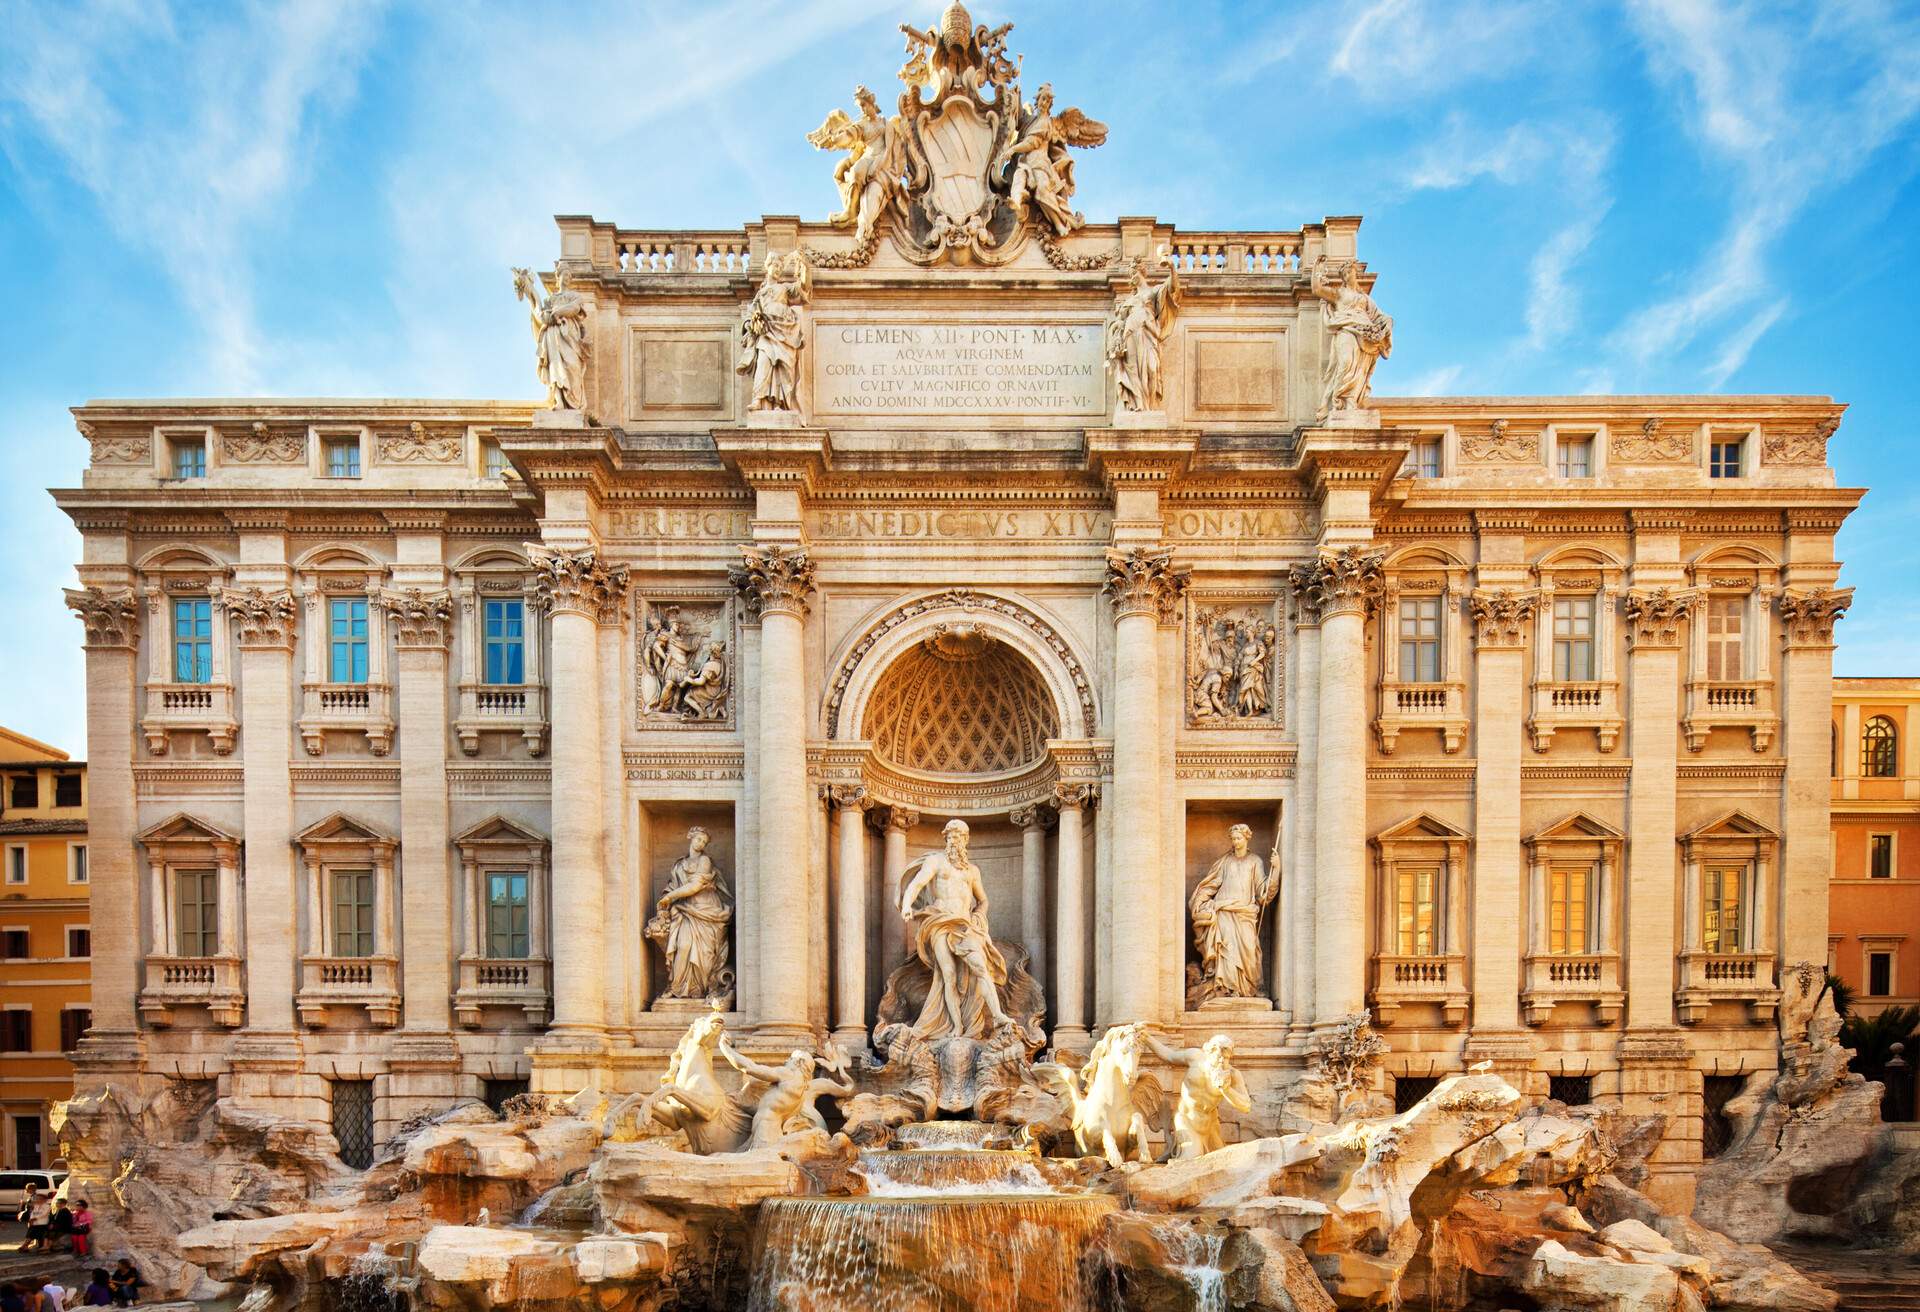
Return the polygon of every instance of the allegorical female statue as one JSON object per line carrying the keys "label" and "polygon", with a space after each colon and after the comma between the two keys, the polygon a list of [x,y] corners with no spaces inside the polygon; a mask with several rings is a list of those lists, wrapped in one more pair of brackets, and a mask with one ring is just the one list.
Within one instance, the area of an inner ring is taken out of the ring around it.
{"label": "allegorical female statue", "polygon": [[565,271],[556,274],[556,290],[552,296],[543,298],[538,282],[525,267],[513,269],[515,293],[529,304],[540,380],[547,386],[550,406],[560,409],[584,410],[584,373],[590,346],[587,321],[588,304],[582,295],[568,288]]}
{"label": "allegorical female statue", "polygon": [[1366,409],[1371,398],[1371,375],[1377,360],[1391,356],[1393,322],[1358,284],[1359,266],[1354,260],[1338,264],[1321,263],[1312,270],[1310,284],[1313,294],[1329,304],[1325,320],[1330,336],[1323,378],[1322,415],[1343,410]]}
{"label": "allegorical female statue", "polygon": [[1162,344],[1170,331],[1179,301],[1178,277],[1163,247],[1156,261],[1166,268],[1166,277],[1156,285],[1149,281],[1145,267],[1135,267],[1131,290],[1118,296],[1106,327],[1105,352],[1109,370],[1115,374],[1121,405],[1129,411],[1156,411],[1163,407]]}
{"label": "allegorical female statue", "polygon": [[[926,1039],[954,1036],[984,1039],[1004,1026],[1018,1025],[1003,1009],[999,990],[1009,982],[1005,959],[991,938],[988,921],[988,902],[979,871],[967,856],[968,826],[956,817],[944,827],[945,850],[927,854],[909,866],[898,910],[910,925],[913,950],[932,972],[933,980],[920,1016],[911,1032]],[[917,905],[923,890],[927,895],[925,905]]]}
{"label": "allegorical female statue", "polygon": [[733,912],[731,899],[719,869],[706,853],[711,836],[697,825],[688,831],[689,853],[672,866],[666,890],[645,930],[646,936],[662,945],[668,965],[668,983],[664,997],[693,999],[717,996],[727,991],[722,975],[729,961],[728,928]]}
{"label": "allegorical female statue", "polygon": [[811,295],[810,266],[798,251],[767,258],[762,284],[742,311],[743,351],[736,370],[750,376],[750,410],[792,411],[797,409],[798,360],[807,338],[803,310]]}
{"label": "allegorical female statue", "polygon": [[1257,997],[1263,993],[1259,925],[1265,906],[1275,897],[1278,885],[1278,860],[1276,851],[1271,872],[1249,849],[1252,831],[1244,824],[1235,824],[1230,830],[1231,851],[1215,861],[1190,898],[1190,911],[1201,962],[1196,987],[1189,992],[1191,1004],[1217,997]]}

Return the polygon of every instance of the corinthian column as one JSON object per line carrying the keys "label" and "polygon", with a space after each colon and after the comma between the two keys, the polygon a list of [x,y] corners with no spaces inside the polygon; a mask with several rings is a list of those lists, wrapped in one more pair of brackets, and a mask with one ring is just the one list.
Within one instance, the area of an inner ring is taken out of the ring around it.
{"label": "corinthian column", "polygon": [[867,987],[867,864],[864,834],[864,812],[870,801],[862,786],[832,785],[827,790],[827,799],[834,808],[837,828],[837,854],[835,874],[835,982],[834,1037],[856,1049],[864,1044],[866,1028],[865,1008]]}
{"label": "corinthian column", "polygon": [[1382,591],[1381,555],[1351,547],[1323,553],[1317,562],[1301,567],[1295,590],[1310,596],[1321,616],[1315,835],[1314,917],[1315,929],[1315,1024],[1333,1024],[1364,1006],[1366,967],[1366,709],[1365,616]]}
{"label": "corinthian column", "polygon": [[810,816],[805,753],[806,740],[804,622],[813,585],[813,566],[804,548],[742,546],[742,563],[729,573],[749,612],[760,616],[761,635],[758,673],[759,731],[757,754],[760,1016],[756,1019],[763,1036],[798,1039],[809,1037],[809,910],[805,857]]}
{"label": "corinthian column", "polygon": [[555,1039],[592,1040],[605,1028],[605,900],[602,846],[605,824],[601,787],[598,632],[602,618],[615,619],[627,586],[626,569],[601,565],[592,547],[572,552],[529,544],[538,597],[549,616],[553,662],[550,670],[553,788],[552,926],[555,943],[562,946],[553,963],[554,1010],[551,1034]]}
{"label": "corinthian column", "polygon": [[1292,680],[1296,691],[1296,734],[1300,767],[1296,770],[1294,807],[1287,819],[1292,837],[1281,914],[1275,917],[1275,960],[1288,982],[1288,988],[1275,993],[1287,996],[1292,1026],[1310,1026],[1316,1013],[1315,960],[1316,848],[1319,713],[1320,615],[1317,590],[1309,566],[1290,571],[1296,639]]}
{"label": "corinthian column", "polygon": [[[1525,646],[1536,606],[1534,594],[1507,589],[1483,589],[1472,594],[1469,606],[1474,623],[1476,692],[1473,875],[1473,931],[1471,936],[1472,1022],[1475,1033],[1518,1030],[1521,954],[1521,781]],[[1533,916],[1545,915],[1536,889]],[[1543,953],[1544,942],[1530,949]]]}
{"label": "corinthian column", "polygon": [[1105,589],[1115,612],[1115,692],[1113,710],[1113,808],[1127,828],[1112,861],[1111,940],[1097,945],[1097,951],[1115,955],[1111,994],[1101,1023],[1165,1022],[1162,987],[1163,961],[1160,909],[1162,904],[1161,797],[1160,759],[1163,718],[1158,673],[1158,628],[1164,618],[1170,618],[1187,582],[1186,573],[1174,569],[1169,552],[1137,548],[1129,552],[1108,551]]}
{"label": "corinthian column", "polygon": [[1056,875],[1055,960],[1053,1006],[1055,1019],[1054,1042],[1056,1047],[1080,1048],[1087,1040],[1085,994],[1086,904],[1083,853],[1083,818],[1085,808],[1095,800],[1095,790],[1089,785],[1056,784],[1054,798],[1058,819]]}
{"label": "corinthian column", "polygon": [[1027,971],[1039,982],[1046,979],[1045,850],[1046,832],[1052,818],[1045,808],[1036,804],[1013,810],[1009,820],[1022,834],[1021,920],[1022,944],[1028,955]]}

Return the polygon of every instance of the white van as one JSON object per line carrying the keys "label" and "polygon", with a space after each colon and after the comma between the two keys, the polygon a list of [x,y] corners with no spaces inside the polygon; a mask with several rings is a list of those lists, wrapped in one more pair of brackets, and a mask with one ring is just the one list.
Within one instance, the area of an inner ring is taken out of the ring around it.
{"label": "white van", "polygon": [[0,1220],[12,1221],[24,1202],[28,1185],[35,1185],[42,1192],[52,1191],[56,1198],[65,1196],[65,1184],[69,1173],[61,1169],[49,1170],[22,1170],[0,1171]]}

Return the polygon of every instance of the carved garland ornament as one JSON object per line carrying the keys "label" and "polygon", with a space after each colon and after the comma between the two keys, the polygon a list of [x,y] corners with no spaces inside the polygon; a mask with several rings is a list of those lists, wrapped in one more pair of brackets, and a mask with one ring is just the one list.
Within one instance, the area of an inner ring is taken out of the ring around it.
{"label": "carved garland ornament", "polygon": [[1116,618],[1145,614],[1163,622],[1171,619],[1189,583],[1190,571],[1174,568],[1170,552],[1136,548],[1129,552],[1111,550],[1106,553],[1107,570],[1104,589],[1113,605]]}
{"label": "carved garland ornament", "polygon": [[1670,647],[1679,645],[1679,626],[1691,613],[1695,598],[1692,593],[1663,587],[1629,592],[1623,600],[1623,611],[1628,624],[1628,638],[1630,647]]}
{"label": "carved garland ornament", "polygon": [[1766,431],[1762,444],[1765,462],[1778,465],[1821,465],[1826,463],[1828,442],[1837,430],[1840,421],[1836,416],[1819,421],[1811,430]]}
{"label": "carved garland ornament", "polygon": [[304,432],[273,432],[266,423],[256,421],[246,433],[223,433],[221,440],[223,457],[233,464],[287,464],[299,462],[307,452]]}
{"label": "carved garland ornament", "polygon": [[1097,722],[1090,680],[1068,644],[1055,628],[1020,604],[1007,599],[962,589],[951,590],[911,599],[886,614],[867,630],[841,663],[832,682],[827,703],[827,736],[837,737],[846,693],[856,671],[875,646],[893,630],[930,612],[952,609],[963,611],[985,611],[1010,620],[1027,629],[1050,650],[1065,669],[1081,706],[1082,724],[1090,728]]}
{"label": "carved garland ornament", "polygon": [[429,593],[417,588],[382,591],[378,599],[386,612],[398,646],[404,648],[444,649],[448,642],[452,621],[452,597],[446,590]]}
{"label": "carved garland ornament", "polygon": [[1513,434],[1508,419],[1500,418],[1492,421],[1490,431],[1484,434],[1462,434],[1461,451],[1463,459],[1476,462],[1517,464],[1531,462],[1539,457],[1538,433]]}
{"label": "carved garland ornament", "polygon": [[291,592],[286,590],[270,592],[257,587],[241,589],[224,589],[221,594],[222,605],[239,624],[238,644],[242,647],[282,648],[290,646],[293,638],[297,605]]}
{"label": "carved garland ornament", "polygon": [[1612,440],[1612,454],[1625,461],[1642,462],[1680,462],[1690,459],[1693,453],[1693,440],[1690,432],[1662,433],[1662,420],[1658,417],[1649,417],[1644,421],[1640,434],[1616,433]]}
{"label": "carved garland ornament", "polygon": [[147,462],[151,457],[151,441],[146,436],[102,435],[92,424],[77,420],[78,431],[89,441],[91,448],[91,464],[137,464]]}
{"label": "carved garland ornament", "polygon": [[1523,645],[1536,610],[1537,598],[1535,593],[1504,589],[1474,591],[1469,600],[1470,613],[1474,622],[1476,643],[1486,648],[1516,648]]}
{"label": "carved garland ornament", "polygon": [[814,590],[814,566],[807,552],[802,548],[741,546],[742,563],[729,569],[729,582],[740,594],[749,613],[760,615],[782,613],[804,617],[809,607],[809,596]]}
{"label": "carved garland ornament", "polygon": [[1778,597],[1777,606],[1783,625],[1783,636],[1788,646],[1827,646],[1832,644],[1835,625],[1851,604],[1854,589],[1832,589],[1817,587],[1804,591],[1785,591]]}
{"label": "carved garland ornament", "polygon": [[403,464],[437,463],[444,464],[456,463],[461,457],[463,444],[461,434],[431,433],[420,421],[410,422],[407,433],[382,435],[378,440],[378,458],[382,463]]}
{"label": "carved garland ornament", "polygon": [[93,586],[82,589],[67,589],[64,593],[67,606],[76,612],[83,624],[87,647],[132,647],[136,641],[139,623],[139,608],[131,589],[108,591]]}

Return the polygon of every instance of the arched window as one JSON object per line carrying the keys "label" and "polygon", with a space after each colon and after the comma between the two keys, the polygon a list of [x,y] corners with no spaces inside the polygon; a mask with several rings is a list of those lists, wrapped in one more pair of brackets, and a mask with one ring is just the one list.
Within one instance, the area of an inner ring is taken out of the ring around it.
{"label": "arched window", "polygon": [[1864,725],[1862,740],[1862,776],[1867,777],[1889,778],[1896,776],[1897,732],[1891,719],[1885,716],[1873,716]]}

